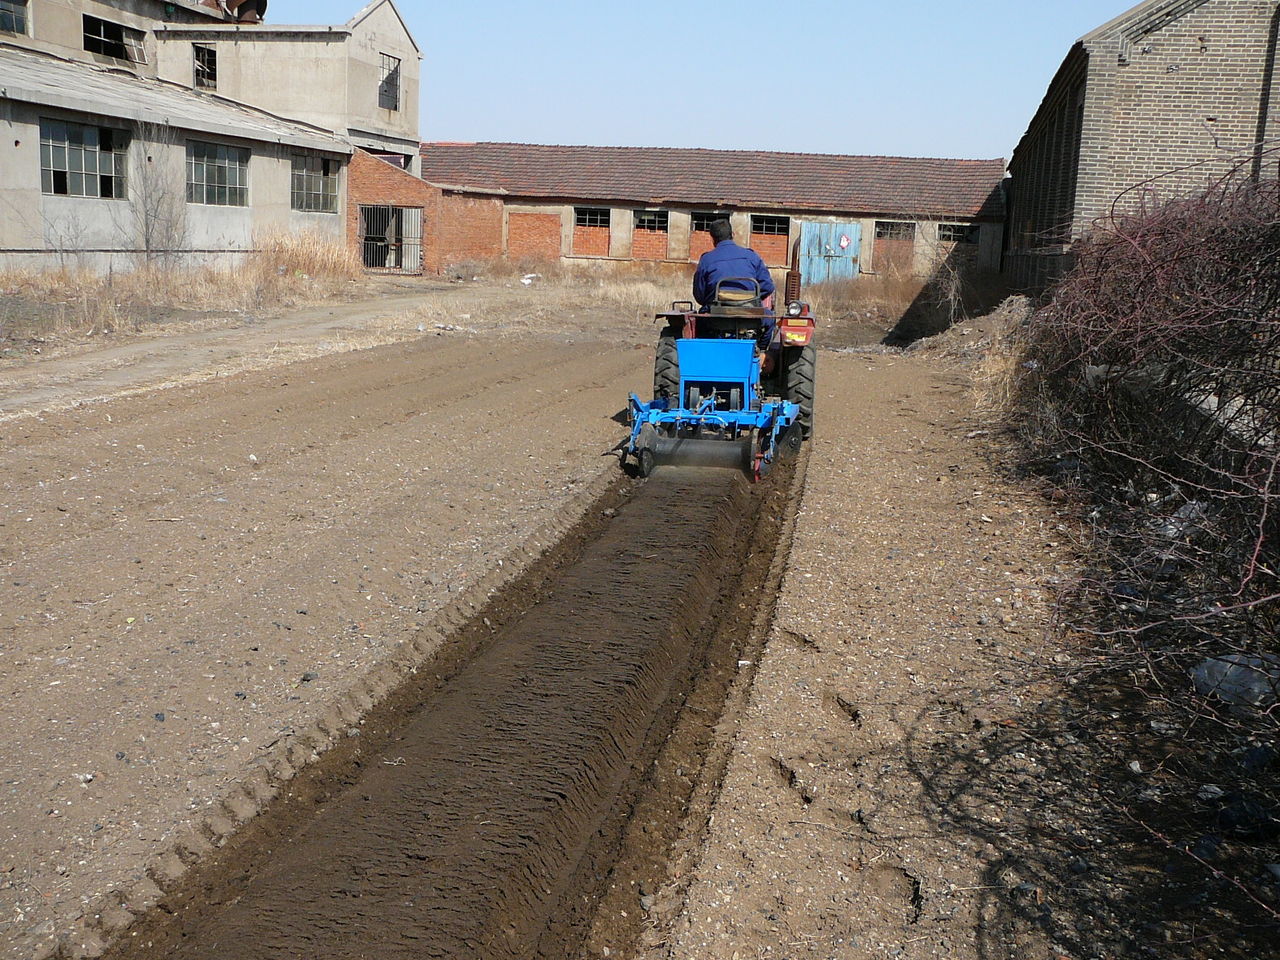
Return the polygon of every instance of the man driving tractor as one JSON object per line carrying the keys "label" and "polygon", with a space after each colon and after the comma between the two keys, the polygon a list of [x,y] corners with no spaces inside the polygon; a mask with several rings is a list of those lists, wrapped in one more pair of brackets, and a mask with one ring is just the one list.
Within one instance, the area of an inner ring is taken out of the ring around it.
{"label": "man driving tractor", "polygon": [[726,219],[711,221],[709,231],[715,246],[700,257],[693,281],[693,295],[704,313],[718,295],[722,301],[740,302],[744,306],[763,306],[766,312],[762,320],[762,346],[772,342],[775,325],[772,306],[775,284],[761,257],[752,249],[740,246],[733,240],[731,223]]}
{"label": "man driving tractor", "polygon": [[709,230],[715,246],[700,258],[693,280],[693,297],[704,309],[715,298],[718,284],[723,283],[722,290],[740,290],[754,298],[756,292],[750,284],[732,282],[740,279],[753,280],[759,284],[759,296],[763,306],[771,307],[771,298],[775,291],[775,284],[761,257],[753,250],[741,246],[734,242],[730,222],[724,218],[710,223]]}

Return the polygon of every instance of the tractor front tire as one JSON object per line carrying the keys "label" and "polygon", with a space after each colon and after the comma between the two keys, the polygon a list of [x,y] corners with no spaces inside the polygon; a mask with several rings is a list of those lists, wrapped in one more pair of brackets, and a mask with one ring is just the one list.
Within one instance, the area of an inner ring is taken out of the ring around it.
{"label": "tractor front tire", "polygon": [[654,380],[654,399],[666,398],[679,403],[679,388],[680,380],[678,351],[675,337],[667,335],[659,336],[655,353]]}
{"label": "tractor front tire", "polygon": [[817,352],[815,346],[809,345],[799,349],[791,348],[785,370],[785,398],[799,405],[800,409],[798,420],[802,436],[805,440],[811,437],[814,406]]}

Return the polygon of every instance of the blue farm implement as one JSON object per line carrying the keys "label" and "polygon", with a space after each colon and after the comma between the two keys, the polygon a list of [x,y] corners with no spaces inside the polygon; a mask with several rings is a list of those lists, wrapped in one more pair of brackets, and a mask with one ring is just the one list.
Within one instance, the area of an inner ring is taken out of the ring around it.
{"label": "blue farm implement", "polygon": [[[816,355],[812,340],[814,321],[806,304],[792,300],[784,316],[774,319],[761,304],[757,286],[754,292],[722,288],[707,312],[695,312],[692,303],[678,302],[656,318],[665,324],[656,349],[653,400],[647,402],[632,394],[630,400],[631,435],[626,450],[645,477],[660,463],[738,466],[758,480],[782,454],[797,449],[811,430]],[[727,283],[754,285],[754,281],[742,280]]]}

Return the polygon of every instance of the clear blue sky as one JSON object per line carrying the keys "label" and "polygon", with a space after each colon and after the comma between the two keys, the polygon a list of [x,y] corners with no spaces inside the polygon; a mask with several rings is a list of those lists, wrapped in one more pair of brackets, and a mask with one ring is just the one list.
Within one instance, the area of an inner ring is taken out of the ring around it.
{"label": "clear blue sky", "polygon": [[[682,0],[515,2],[508,0],[396,0],[424,54],[421,135],[426,140],[504,140],[550,143],[767,149],[811,152],[978,158],[1009,157],[1063,57],[1078,37],[1129,8],[1137,0],[780,0]],[[266,19],[274,24],[345,22],[363,5],[363,0],[271,0]]]}

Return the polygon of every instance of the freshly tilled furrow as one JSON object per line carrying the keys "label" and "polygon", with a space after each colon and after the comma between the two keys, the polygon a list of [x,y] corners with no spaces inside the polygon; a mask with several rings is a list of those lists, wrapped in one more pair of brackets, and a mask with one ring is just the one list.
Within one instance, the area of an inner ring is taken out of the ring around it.
{"label": "freshly tilled furrow", "polygon": [[289,843],[258,862],[224,867],[245,877],[224,903],[188,903],[170,935],[129,954],[206,960],[292,957],[359,958],[526,958],[546,950],[549,926],[567,898],[582,894],[580,863],[616,807],[621,789],[649,762],[644,746],[655,741],[653,725],[704,643],[718,598],[734,591],[758,501],[739,472],[705,470],[662,473],[640,486],[578,559],[557,577],[543,600],[502,630],[352,775],[349,786],[323,805]]}

